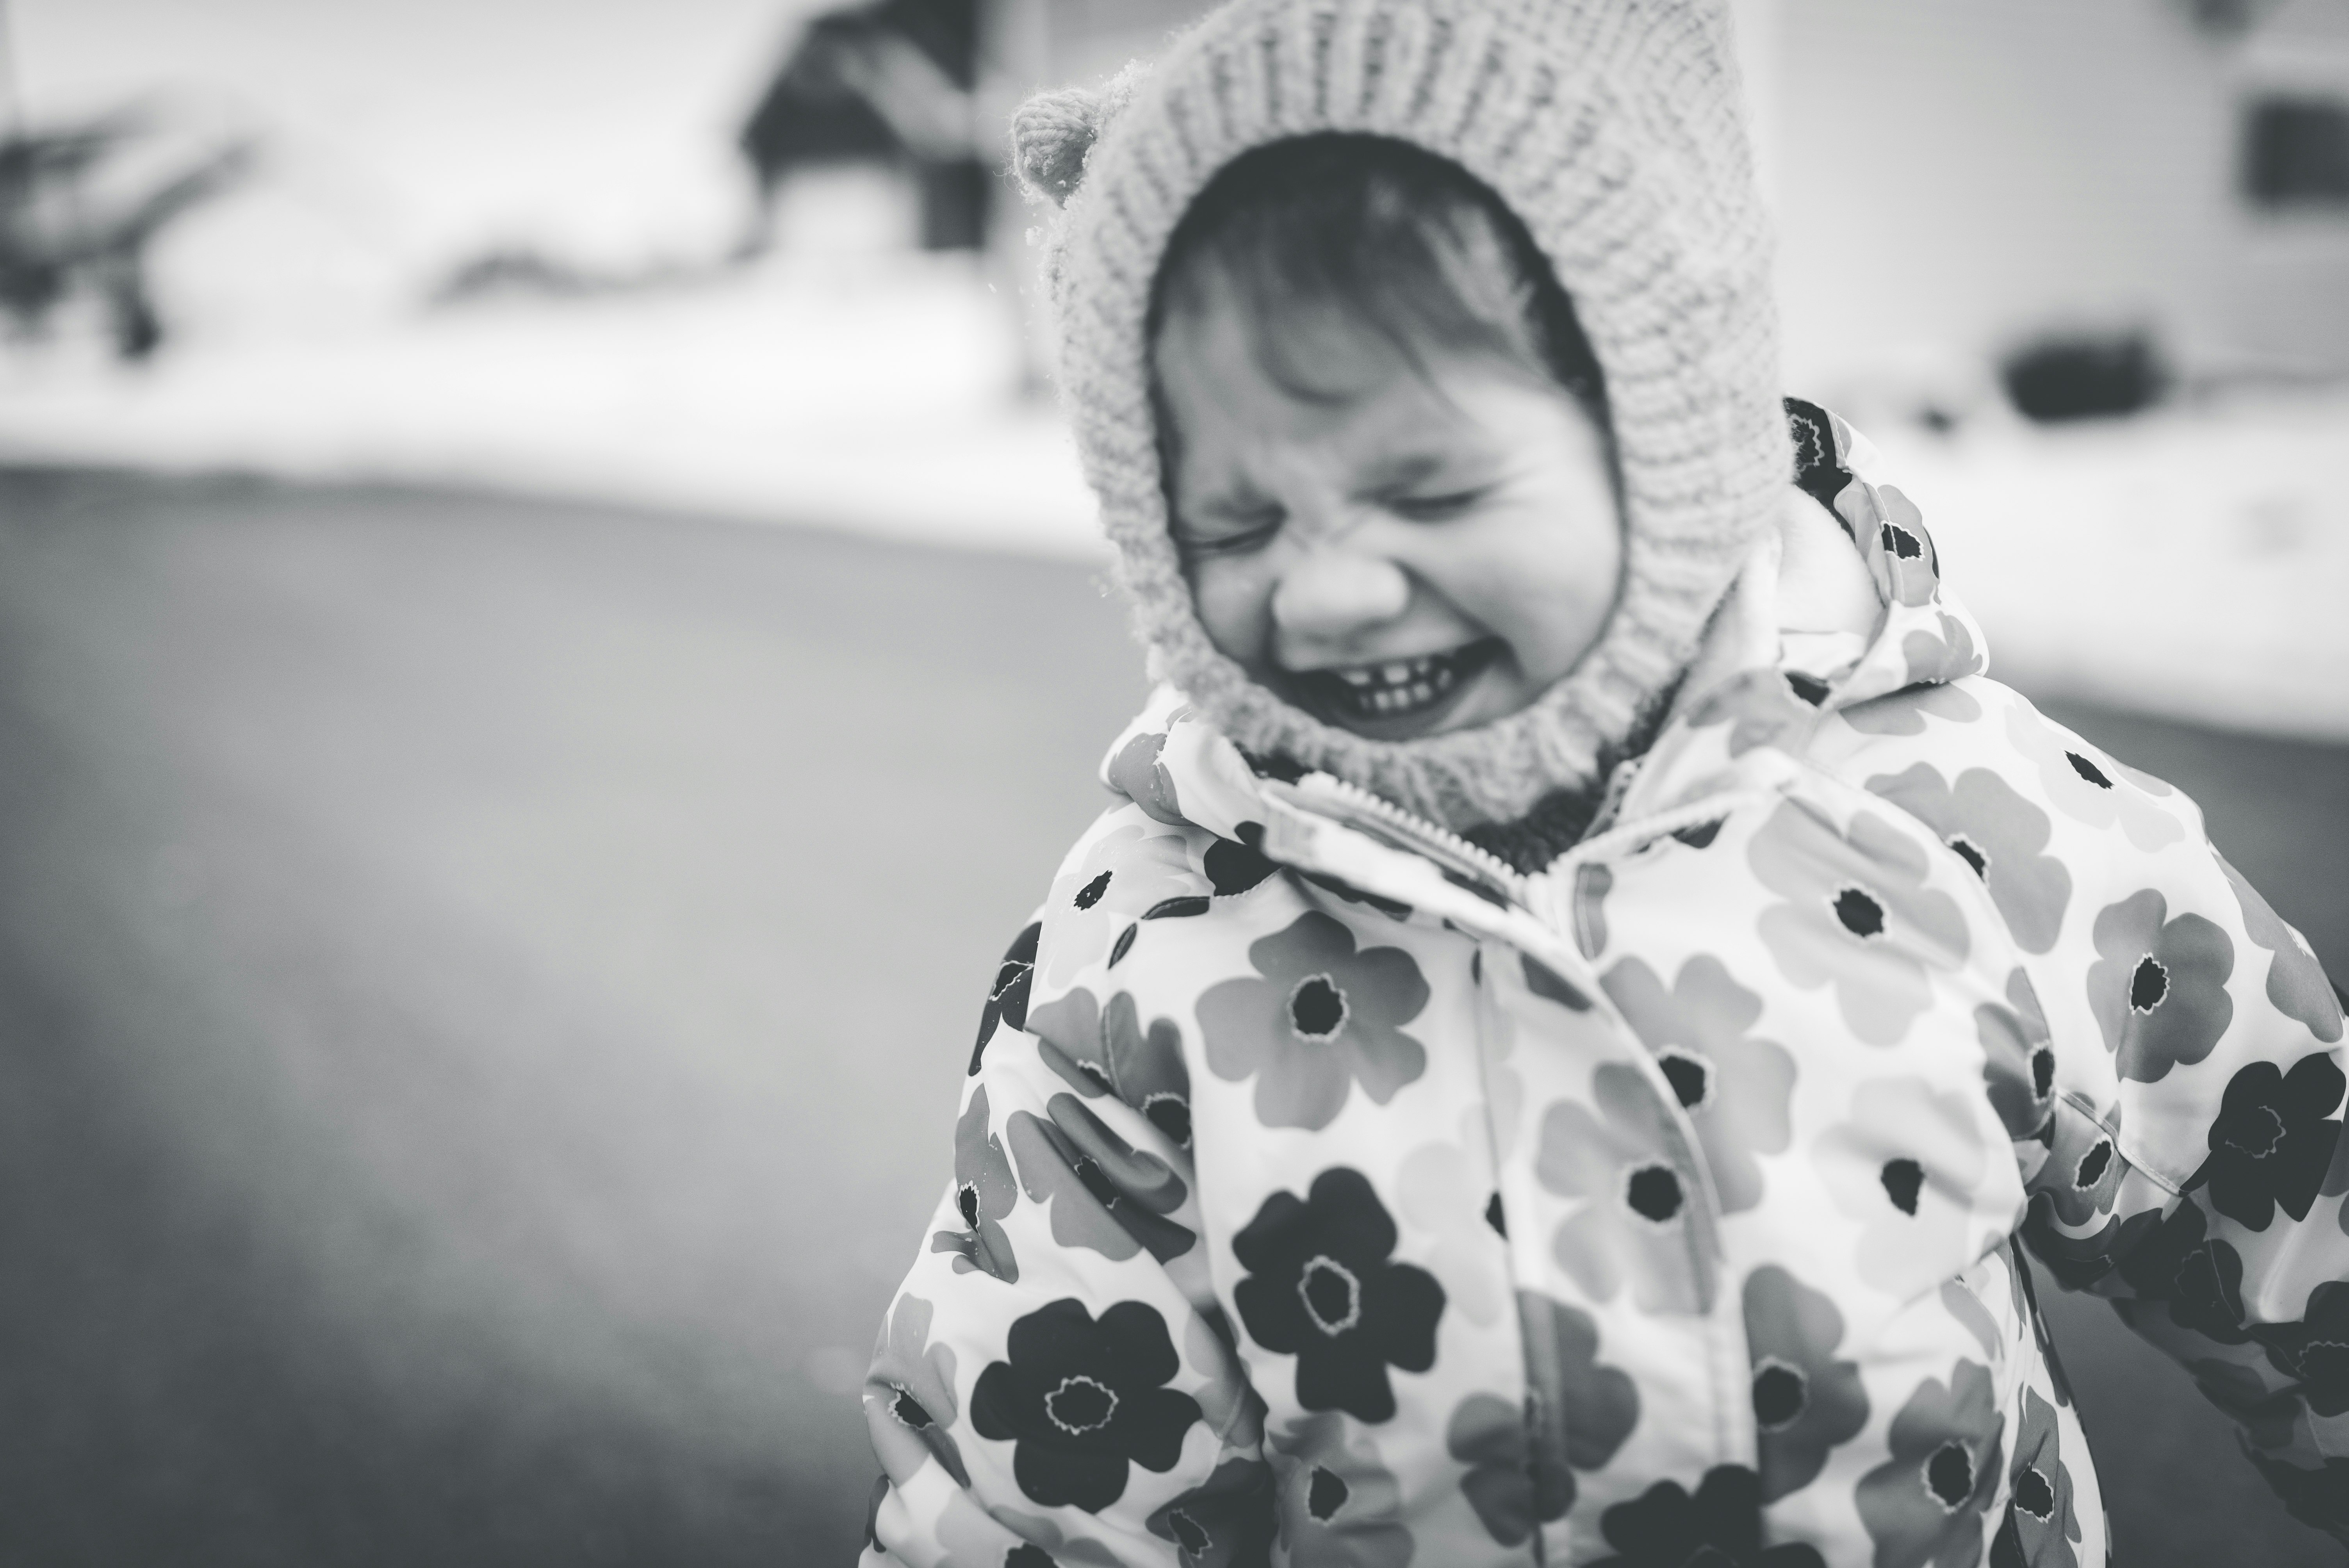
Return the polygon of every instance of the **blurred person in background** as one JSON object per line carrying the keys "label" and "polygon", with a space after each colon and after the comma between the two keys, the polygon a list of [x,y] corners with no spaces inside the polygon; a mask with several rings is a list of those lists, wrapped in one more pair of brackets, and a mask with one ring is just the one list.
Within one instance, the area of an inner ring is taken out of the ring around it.
{"label": "blurred person in background", "polygon": [[2108,1553],[2100,1490],[2017,1243],[2196,1371],[2295,1515],[2348,1540],[2349,1388],[2340,1006],[2309,948],[2209,846],[2192,802],[2066,731],[1996,682],[1919,512],[1847,424],[1780,389],[1768,264],[1723,6],[1696,0],[1240,0],[1102,92],[1047,94],[1015,121],[1016,167],[1059,210],[1048,253],[1066,397],[1161,688],[1102,766],[1118,802],[1080,840],[995,979],[968,1070],[951,1183],[882,1332],[864,1399],[880,1460],[867,1563],[2095,1563]]}

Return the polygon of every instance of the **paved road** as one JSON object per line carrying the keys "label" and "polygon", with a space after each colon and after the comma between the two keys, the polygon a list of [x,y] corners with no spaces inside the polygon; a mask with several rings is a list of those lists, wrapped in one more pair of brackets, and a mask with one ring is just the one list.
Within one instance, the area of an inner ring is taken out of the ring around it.
{"label": "paved road", "polygon": [[[832,1563],[851,1554],[871,1469],[848,1388],[947,1166],[955,1084],[991,961],[1098,800],[1089,767],[1141,690],[1114,610],[1079,570],[593,509],[398,491],[16,471],[0,483],[0,1558],[49,1565]],[[2276,1511],[2185,1382],[2087,1307],[2063,1325],[2132,1563],[2332,1561]],[[2349,755],[2062,709],[2086,733],[2201,798],[2229,853],[2349,974]]]}

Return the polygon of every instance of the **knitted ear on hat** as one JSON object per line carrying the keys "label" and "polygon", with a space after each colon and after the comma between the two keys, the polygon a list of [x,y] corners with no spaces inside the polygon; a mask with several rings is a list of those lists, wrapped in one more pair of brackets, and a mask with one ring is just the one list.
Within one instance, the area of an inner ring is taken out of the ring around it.
{"label": "knitted ear on hat", "polygon": [[1101,104],[1096,94],[1081,88],[1042,93],[1030,99],[1015,112],[1011,125],[1012,163],[1019,181],[1029,191],[1063,206],[1076,190],[1082,175],[1084,157],[1099,136]]}
{"label": "knitted ear on hat", "polygon": [[1100,89],[1069,88],[1040,93],[1016,109],[1010,127],[1012,167],[1025,191],[1064,207],[1082,181],[1087,156],[1105,126],[1130,99],[1145,67],[1134,61]]}

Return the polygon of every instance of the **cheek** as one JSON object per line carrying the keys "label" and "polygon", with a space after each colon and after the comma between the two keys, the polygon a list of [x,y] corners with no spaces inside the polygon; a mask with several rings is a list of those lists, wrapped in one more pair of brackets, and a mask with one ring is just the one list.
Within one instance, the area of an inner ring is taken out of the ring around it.
{"label": "cheek", "polygon": [[1197,562],[1187,573],[1195,612],[1211,643],[1228,657],[1252,670],[1261,665],[1268,634],[1269,575],[1248,561],[1212,557]]}
{"label": "cheek", "polygon": [[1603,511],[1581,507],[1515,519],[1486,553],[1481,584],[1485,603],[1481,614],[1490,630],[1508,642],[1525,676],[1543,686],[1564,676],[1599,637],[1618,596],[1624,550],[1609,497]]}

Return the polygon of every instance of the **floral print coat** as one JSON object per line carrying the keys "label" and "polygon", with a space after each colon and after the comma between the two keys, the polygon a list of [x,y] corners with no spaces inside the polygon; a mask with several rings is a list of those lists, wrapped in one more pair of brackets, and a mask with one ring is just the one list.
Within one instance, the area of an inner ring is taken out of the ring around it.
{"label": "floral print coat", "polygon": [[1593,833],[1539,874],[1525,875],[1335,779],[1265,778],[1164,691],[1111,750],[1104,777],[1122,799],[1083,836],[994,980],[964,1086],[952,1183],[884,1327],[864,1400],[882,1465],[866,1564],[1482,1567],[1487,1564],[2095,1565],[2107,1554],[2097,1481],[2015,1245],[2028,1244],[2065,1285],[2101,1293],[2242,1424],[2250,1452],[2300,1517],[2349,1536],[2349,1150],[2341,1139],[2343,1016],[2313,954],[2209,845],[2196,808],[1987,681],[1980,633],[1940,588],[1937,554],[1915,509],[1839,420],[1791,403],[1806,488],[1855,536],[1886,607],[1873,638],[1787,639],[1781,658],[1704,694],[1624,771]]}

